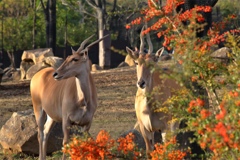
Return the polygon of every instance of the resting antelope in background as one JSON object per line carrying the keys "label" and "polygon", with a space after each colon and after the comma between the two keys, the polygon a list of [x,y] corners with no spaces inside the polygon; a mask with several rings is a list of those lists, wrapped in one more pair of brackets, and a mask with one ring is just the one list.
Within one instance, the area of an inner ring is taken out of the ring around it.
{"label": "resting antelope in background", "polygon": [[[82,131],[87,132],[89,131],[92,122],[93,116],[96,110],[97,106],[97,93],[94,81],[92,76],[90,72],[90,61],[88,55],[88,49],[93,45],[97,43],[107,36],[92,43],[84,48],[84,46],[93,35],[82,42],[77,52],[72,49],[72,55],[68,56],[61,66],[55,71],[53,68],[46,68],[40,71],[34,75],[31,81],[30,88],[31,95],[34,112],[38,128],[39,154],[39,159],[46,159],[47,143],[50,131],[56,122],[62,122],[63,136],[63,145],[67,143],[69,139],[69,134],[70,124],[73,123],[80,125],[82,127]],[[63,155],[63,159],[65,159],[65,155]]]}
{"label": "resting antelope in background", "polygon": [[[159,72],[160,71],[151,71],[152,68],[148,64],[153,64],[154,66],[158,65],[158,60],[161,55],[163,51],[163,48],[159,49],[156,54],[152,54],[153,49],[149,34],[147,36],[147,40],[149,47],[148,53],[144,53],[144,38],[142,32],[140,34],[140,49],[135,49],[135,51],[131,50],[130,48],[126,47],[128,54],[132,57],[136,64],[137,80],[137,91],[135,99],[135,108],[138,124],[140,128],[140,131],[144,139],[146,146],[146,152],[149,159],[149,153],[154,150],[154,132],[160,130],[162,134],[163,140],[164,142],[165,138],[166,130],[175,130],[178,125],[173,123],[168,125],[172,118],[169,113],[159,112],[155,112],[155,106],[156,102],[161,104],[165,102],[168,98],[172,96],[176,90],[180,89],[180,85],[177,84],[173,79],[167,78],[163,78]],[[157,92],[153,91],[156,87],[158,88]]]}

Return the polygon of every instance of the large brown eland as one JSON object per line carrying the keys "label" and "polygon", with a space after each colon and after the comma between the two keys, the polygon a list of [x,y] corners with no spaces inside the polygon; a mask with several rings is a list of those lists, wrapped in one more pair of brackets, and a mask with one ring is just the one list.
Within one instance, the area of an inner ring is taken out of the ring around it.
{"label": "large brown eland", "polygon": [[147,34],[147,40],[149,47],[148,53],[144,53],[144,37],[141,31],[140,36],[140,49],[133,50],[127,47],[126,48],[127,52],[134,60],[136,64],[137,80],[137,91],[135,99],[135,108],[138,124],[140,128],[140,131],[144,139],[146,146],[146,152],[149,159],[150,157],[149,153],[154,150],[154,131],[161,131],[162,135],[163,141],[165,140],[166,131],[172,131],[176,129],[178,125],[177,123],[171,123],[172,118],[171,114],[163,112],[155,112],[156,104],[162,104],[178,90],[181,88],[175,80],[162,76],[158,70],[152,71],[152,67],[155,67],[162,62],[158,62],[159,58],[163,52],[163,48],[159,49],[156,54],[152,54],[153,49],[149,34]]}
{"label": "large brown eland", "polygon": [[[46,68],[40,71],[34,75],[31,81],[30,88],[34,112],[38,128],[39,154],[39,159],[42,160],[46,159],[47,143],[50,131],[56,122],[62,122],[63,136],[63,145],[67,143],[69,139],[69,134],[70,124],[74,123],[81,126],[83,132],[88,132],[90,128],[92,122],[93,116],[96,110],[97,106],[97,94],[95,84],[92,76],[90,70],[90,61],[88,55],[88,49],[93,45],[97,43],[106,37],[106,36],[92,43],[84,48],[85,44],[94,36],[91,36],[82,42],[77,52],[72,49],[72,55],[68,56],[61,66],[55,71],[53,68]],[[65,155],[63,155],[63,159],[65,159]]]}

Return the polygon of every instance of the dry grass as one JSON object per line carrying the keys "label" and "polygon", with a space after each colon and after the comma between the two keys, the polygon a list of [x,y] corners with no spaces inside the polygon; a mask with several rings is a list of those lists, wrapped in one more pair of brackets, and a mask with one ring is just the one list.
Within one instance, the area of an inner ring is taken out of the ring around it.
{"label": "dry grass", "polygon": [[[136,78],[135,67],[123,67],[125,68],[120,68],[97,72],[93,73],[97,88],[98,94],[98,103],[99,105],[94,117],[91,129],[90,128],[90,133],[94,138],[100,130],[105,130],[109,132],[113,138],[116,138],[123,133],[133,128],[136,121],[134,106],[134,99],[136,91],[136,84],[135,86]],[[29,89],[29,81],[24,81],[20,82],[3,82],[0,87],[0,126],[1,128],[14,112],[25,110],[32,108],[31,99]],[[15,155],[11,155],[7,157],[1,154],[0,155],[0,159],[23,159]],[[24,157],[24,159],[33,159],[33,157]],[[49,158],[50,159],[59,159],[57,158]]]}

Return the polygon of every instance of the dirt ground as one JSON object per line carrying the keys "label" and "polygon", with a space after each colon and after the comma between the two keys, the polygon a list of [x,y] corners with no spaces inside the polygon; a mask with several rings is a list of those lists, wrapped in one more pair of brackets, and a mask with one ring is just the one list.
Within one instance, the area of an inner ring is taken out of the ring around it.
{"label": "dirt ground", "polygon": [[[134,99],[136,91],[136,78],[135,67],[124,67],[122,68],[113,69],[102,71],[98,71],[93,74],[97,88],[98,96],[98,107],[94,117],[90,133],[92,136],[96,136],[100,130],[107,130],[114,139],[123,133],[133,128],[136,121],[134,106]],[[14,112],[26,110],[32,108],[32,106],[29,88],[29,81],[20,81],[18,82],[8,81],[6,82],[2,82],[0,88],[0,127],[2,127],[5,123],[11,116]]]}

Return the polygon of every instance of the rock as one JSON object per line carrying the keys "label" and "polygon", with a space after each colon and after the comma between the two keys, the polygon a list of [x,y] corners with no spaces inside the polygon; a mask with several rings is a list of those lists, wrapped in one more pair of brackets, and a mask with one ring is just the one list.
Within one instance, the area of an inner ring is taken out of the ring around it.
{"label": "rock", "polygon": [[[197,138],[194,132],[195,131],[184,131],[182,132],[178,132],[178,134],[176,136],[176,140],[179,145],[178,148],[181,150],[186,150],[191,149],[191,152],[187,152],[187,155],[183,158],[188,159],[206,159],[202,157],[205,157],[205,151],[201,149],[200,145],[196,142],[197,141],[192,142],[192,139],[196,139]],[[179,129],[183,129],[187,127],[186,120],[182,120],[179,125]],[[195,155],[194,156],[194,157],[191,156]]]}
{"label": "rock", "polygon": [[226,63],[228,63],[229,59],[229,58],[228,54],[232,51],[227,47],[223,47],[219,49],[218,49],[212,53],[211,52],[211,57],[221,60],[221,62]]}
{"label": "rock", "polygon": [[12,80],[15,81],[19,81],[21,78],[21,72],[18,68],[17,70],[12,72]]}
{"label": "rock", "polygon": [[21,81],[22,80],[26,79],[26,75],[29,68],[34,65],[34,62],[31,60],[25,61],[27,60],[22,60],[20,64],[21,77]]}
{"label": "rock", "polygon": [[4,76],[7,76],[8,78],[12,76],[12,72],[14,71],[14,68],[10,67],[8,67],[3,70]]}
{"label": "rock", "polygon": [[0,68],[0,83],[1,85],[3,74],[4,74],[3,69]]}
{"label": "rock", "polygon": [[118,66],[118,68],[123,67],[130,66],[125,62],[121,62]]}
{"label": "rock", "polygon": [[[162,138],[161,131],[155,131],[154,134],[154,141],[155,145],[157,143],[162,143]],[[141,133],[140,130],[139,124],[137,121],[134,127],[134,129],[138,131],[140,133]],[[145,141],[144,144],[145,146]]]}
{"label": "rock", "polygon": [[43,63],[38,63],[30,67],[27,71],[26,75],[26,79],[29,80],[39,71],[42,69],[48,67]]}
{"label": "rock", "polygon": [[[38,154],[39,152],[39,146],[37,138],[37,125],[36,123],[32,108],[28,110],[18,112],[14,112],[11,117],[2,127],[0,131],[0,144],[1,144],[4,151],[4,153],[19,153],[21,152],[29,154]],[[48,142],[47,152],[48,154],[57,151],[61,149],[62,145],[62,139],[63,135],[62,130],[61,123],[57,123],[50,134]]]}
{"label": "rock", "polygon": [[55,69],[57,69],[64,61],[64,59],[59,57],[53,56],[48,56],[50,57],[46,57],[43,59],[43,63],[47,66],[50,66],[54,68]]}
{"label": "rock", "polygon": [[28,50],[24,51],[21,58],[22,61],[27,61],[32,60],[34,63],[35,64],[39,62],[43,62],[42,61],[45,57],[54,56],[51,48],[38,48],[40,49]]}
{"label": "rock", "polygon": [[4,72],[2,68],[0,68],[0,74],[4,74]]}
{"label": "rock", "polygon": [[165,61],[173,59],[171,58],[173,57],[169,54],[165,54],[167,55],[163,55],[160,57],[160,61]]}
{"label": "rock", "polygon": [[[52,49],[50,48],[39,48],[41,49],[28,50],[24,51],[21,58],[22,60],[20,65],[21,75],[21,80],[26,79],[31,79],[32,77],[35,73],[46,66],[51,66],[53,65],[54,67],[59,65],[60,61],[56,60],[53,60],[57,58],[51,58],[47,59],[46,57],[50,57],[48,56],[54,57],[53,54]],[[39,64],[43,62],[43,61],[46,62],[46,65]],[[31,68],[32,68],[31,71],[27,71]],[[31,67],[34,65],[36,65],[35,67]],[[43,65],[44,67],[42,67]],[[28,76],[27,74],[28,72]]]}
{"label": "rock", "polygon": [[129,130],[125,132],[121,135],[119,136],[121,137],[125,137],[130,133],[132,133],[134,136],[134,140],[133,138],[134,143],[138,146],[139,149],[144,149],[145,151],[146,148],[144,140],[141,134],[138,130],[134,129],[130,129],[132,130]]}
{"label": "rock", "polygon": [[92,64],[92,65],[91,69],[92,67],[91,71],[96,72],[94,71],[102,70],[102,68],[98,65],[96,64]]}
{"label": "rock", "polygon": [[128,55],[126,55],[125,60],[124,62],[128,64],[130,66],[135,66],[134,60]]}

